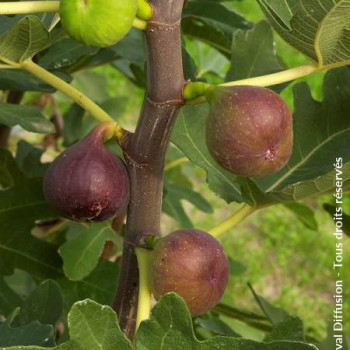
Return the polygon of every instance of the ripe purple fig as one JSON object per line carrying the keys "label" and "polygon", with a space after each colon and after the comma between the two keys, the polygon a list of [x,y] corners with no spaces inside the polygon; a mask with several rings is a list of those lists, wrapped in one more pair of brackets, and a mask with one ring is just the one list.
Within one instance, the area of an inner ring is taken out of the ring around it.
{"label": "ripe purple fig", "polygon": [[106,124],[101,124],[93,129],[87,136],[77,143],[67,149],[57,157],[49,167],[44,178],[44,195],[49,205],[64,217],[75,221],[92,222],[97,222],[107,220],[124,211],[128,204],[130,187],[128,174],[124,163],[112,153],[105,148],[103,144],[106,133]]}
{"label": "ripe purple fig", "polygon": [[226,88],[217,88],[209,90],[207,96],[210,106],[210,111],[207,121],[206,140],[209,151],[215,160],[224,168],[235,174],[246,177],[262,177],[276,173],[285,165],[291,156],[293,145],[293,135],[292,116],[287,106],[278,94],[269,89],[250,86],[237,86]]}
{"label": "ripe purple fig", "polygon": [[217,240],[207,233],[200,230],[192,229],[183,229],[174,232],[159,241],[156,245],[154,251],[154,258],[151,265],[151,289],[156,299],[169,292],[174,292],[183,297],[187,304],[192,316],[197,316],[202,314],[214,307],[219,301],[223,294],[227,284],[229,273],[229,269],[228,260],[221,246]]}

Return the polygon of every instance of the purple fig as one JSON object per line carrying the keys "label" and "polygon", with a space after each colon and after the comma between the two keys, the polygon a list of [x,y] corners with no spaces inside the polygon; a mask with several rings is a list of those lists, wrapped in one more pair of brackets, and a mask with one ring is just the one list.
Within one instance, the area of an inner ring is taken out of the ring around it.
{"label": "purple fig", "polygon": [[291,155],[293,146],[293,135],[292,116],[287,106],[277,93],[265,88],[248,86],[237,86],[226,88],[216,88],[208,91],[207,97],[210,105],[210,112],[207,120],[206,139],[208,148],[213,158],[224,168],[235,174],[246,177],[262,177],[276,173],[287,163]]}
{"label": "purple fig", "polygon": [[126,208],[128,204],[130,187],[128,174],[124,163],[112,153],[104,147],[103,143],[106,131],[104,125],[102,124],[93,129],[87,136],[77,143],[67,149],[59,155],[49,167],[44,178],[44,195],[49,205],[64,217],[75,221],[96,222],[107,220],[123,212]]}
{"label": "purple fig", "polygon": [[217,240],[207,233],[196,229],[183,229],[174,232],[162,239],[158,241],[153,252],[154,256],[151,266],[151,289],[156,299],[169,292],[174,292],[183,297],[187,304],[192,316],[201,315],[215,306],[219,301],[223,294],[227,284],[229,273],[229,269],[228,260],[221,246]]}

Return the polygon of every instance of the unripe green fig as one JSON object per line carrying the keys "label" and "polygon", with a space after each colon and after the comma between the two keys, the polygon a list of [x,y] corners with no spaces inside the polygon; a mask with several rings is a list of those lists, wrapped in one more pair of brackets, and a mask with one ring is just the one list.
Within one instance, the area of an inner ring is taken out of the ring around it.
{"label": "unripe green fig", "polygon": [[63,28],[67,31],[70,36],[76,40],[85,44],[100,47],[108,47],[118,42],[128,33],[132,26],[136,16],[137,6],[137,0],[61,0],[60,5],[59,12]]}
{"label": "unripe green fig", "polygon": [[224,168],[237,175],[248,177],[262,177],[276,173],[287,163],[291,155],[293,146],[293,133],[292,116],[287,106],[277,93],[265,88],[249,86],[236,86],[225,88],[217,88],[209,90],[207,96],[210,106],[206,129],[206,140],[208,148],[213,158]]}
{"label": "unripe green fig", "polygon": [[52,162],[47,171],[44,178],[43,188],[45,197],[49,205],[64,217],[75,221],[92,222],[97,222],[107,220],[123,212],[126,208],[128,204],[130,187],[128,174],[125,165],[121,160],[103,146],[105,130],[101,125],[93,129],[86,137],[63,152]]}
{"label": "unripe green fig", "polygon": [[219,301],[223,294],[227,284],[229,273],[229,267],[227,258],[219,242],[213,237],[204,231],[193,229],[182,229],[172,233],[157,242],[153,252],[154,256],[151,266],[151,289],[156,299],[169,292],[174,292],[183,297],[186,302],[192,316],[197,316],[202,314],[214,307]]}

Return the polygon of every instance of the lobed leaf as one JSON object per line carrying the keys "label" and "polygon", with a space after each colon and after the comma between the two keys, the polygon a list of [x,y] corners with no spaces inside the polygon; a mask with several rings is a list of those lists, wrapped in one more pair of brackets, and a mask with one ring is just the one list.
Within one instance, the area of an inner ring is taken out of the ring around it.
{"label": "lobed leaf", "polygon": [[258,0],[259,4],[276,31],[290,44],[313,60],[317,62],[319,66],[335,64],[348,64],[350,61],[350,1],[348,0],[283,0]]}

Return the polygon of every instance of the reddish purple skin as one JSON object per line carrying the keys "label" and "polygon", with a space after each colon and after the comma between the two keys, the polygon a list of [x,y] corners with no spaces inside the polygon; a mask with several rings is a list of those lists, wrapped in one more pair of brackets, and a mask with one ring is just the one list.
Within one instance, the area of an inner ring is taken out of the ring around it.
{"label": "reddish purple skin", "polygon": [[248,86],[237,86],[228,88],[215,89],[208,94],[210,106],[210,111],[207,123],[206,140],[209,151],[215,160],[224,168],[235,174],[246,177],[262,177],[276,173],[287,163],[291,155],[293,146],[293,133],[292,116],[287,106],[277,93],[265,88]]}
{"label": "reddish purple skin", "polygon": [[229,267],[227,258],[221,246],[217,240],[207,233],[196,229],[183,229],[170,234],[158,242],[154,251],[154,258],[151,268],[151,289],[156,299],[169,292],[175,292],[184,298],[188,306],[192,316],[197,316],[202,314],[214,307],[219,301],[225,290],[229,275]]}
{"label": "reddish purple skin", "polygon": [[95,129],[83,139],[60,154],[50,166],[47,171],[44,178],[44,194],[47,201],[50,206],[63,216],[74,221],[93,222],[97,222],[107,220],[124,211],[128,204],[130,187],[128,174],[125,166],[123,162],[103,146],[103,134],[97,129]]}

